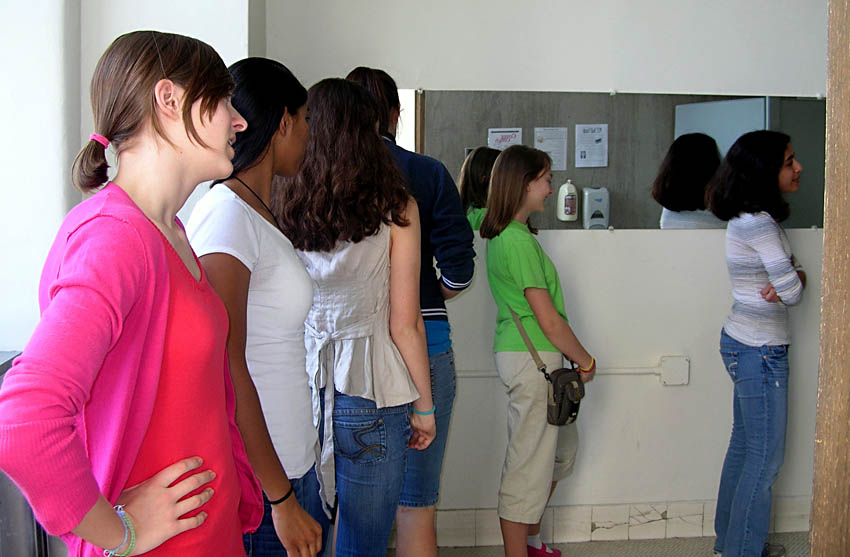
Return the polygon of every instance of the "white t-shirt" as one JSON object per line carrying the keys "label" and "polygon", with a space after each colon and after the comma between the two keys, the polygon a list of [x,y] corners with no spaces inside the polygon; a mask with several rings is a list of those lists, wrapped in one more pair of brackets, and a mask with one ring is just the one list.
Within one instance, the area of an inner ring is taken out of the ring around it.
{"label": "white t-shirt", "polygon": [[225,185],[215,185],[196,205],[186,227],[191,245],[199,257],[211,253],[225,253],[237,259],[251,272],[247,303],[247,329],[246,358],[250,374],[258,392],[267,426],[277,453],[289,477],[293,479],[303,476],[315,464],[318,447],[318,434],[313,424],[311,396],[305,362],[304,321],[312,304],[313,288],[311,279],[289,240],[274,226]]}
{"label": "white t-shirt", "polygon": [[661,229],[719,229],[726,228],[726,223],[707,210],[682,211],[676,212],[663,208],[659,225]]}

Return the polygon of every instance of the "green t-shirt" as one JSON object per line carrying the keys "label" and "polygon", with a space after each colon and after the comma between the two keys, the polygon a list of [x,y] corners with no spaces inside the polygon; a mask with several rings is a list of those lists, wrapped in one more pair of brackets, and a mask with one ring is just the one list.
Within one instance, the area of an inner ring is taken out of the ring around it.
{"label": "green t-shirt", "polygon": [[556,269],[526,225],[513,220],[497,237],[490,239],[487,243],[486,257],[488,281],[498,309],[494,345],[494,352],[518,352],[527,350],[510,313],[509,306],[517,313],[533,344],[538,351],[560,352],[544,335],[524,294],[525,289],[530,287],[547,289],[558,312],[566,321],[561,285]]}
{"label": "green t-shirt", "polygon": [[486,208],[474,208],[469,210],[467,214],[467,218],[469,222],[471,227],[474,231],[478,231],[484,218],[486,212]]}

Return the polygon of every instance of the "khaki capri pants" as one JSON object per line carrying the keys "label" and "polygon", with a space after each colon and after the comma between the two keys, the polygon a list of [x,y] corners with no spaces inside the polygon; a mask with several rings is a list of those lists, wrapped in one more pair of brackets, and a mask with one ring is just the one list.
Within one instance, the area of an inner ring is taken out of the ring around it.
{"label": "khaki capri pants", "polygon": [[[541,518],[546,506],[552,482],[561,480],[572,471],[578,447],[578,433],[575,423],[557,427],[547,423],[548,382],[537,368],[528,352],[496,352],[495,357],[498,372],[509,396],[508,419],[508,443],[503,466],[499,493],[498,514],[502,519],[525,524],[536,524]],[[550,371],[563,367],[562,354],[554,352],[540,352],[539,355]]]}

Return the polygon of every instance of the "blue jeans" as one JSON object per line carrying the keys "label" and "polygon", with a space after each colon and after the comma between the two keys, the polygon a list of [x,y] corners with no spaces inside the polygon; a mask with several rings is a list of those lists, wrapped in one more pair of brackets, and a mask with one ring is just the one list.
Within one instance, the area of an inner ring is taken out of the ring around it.
{"label": "blue jeans", "polygon": [[400,506],[411,507],[427,507],[436,505],[438,500],[440,477],[447,439],[447,435],[456,389],[456,381],[453,350],[447,351],[429,356],[432,396],[436,409],[435,413],[436,423],[436,437],[425,451],[408,449],[407,466],[400,501]]}
{"label": "blue jeans", "polygon": [[336,556],[385,556],[400,496],[405,469],[408,442],[411,435],[408,404],[377,409],[373,401],[336,392],[334,401],[333,416],[334,456],[337,498],[337,526]]}
{"label": "blue jeans", "polygon": [[727,371],[734,383],[733,428],[721,475],[715,521],[716,540],[714,549],[725,557],[760,557],[768,532],[771,503],[771,487],[783,462],[787,416],[788,362],[787,345],[747,346],[733,339],[721,331],[720,352]]}
{"label": "blue jeans", "polygon": [[[319,555],[331,555],[328,545],[331,522],[323,510],[315,466],[300,478],[289,480],[294,490],[293,494],[301,506],[319,523],[322,528],[323,547]],[[275,531],[269,502],[264,494],[264,513],[262,522],[257,531],[253,533],[243,535],[243,542],[247,557],[278,557],[287,555]]]}

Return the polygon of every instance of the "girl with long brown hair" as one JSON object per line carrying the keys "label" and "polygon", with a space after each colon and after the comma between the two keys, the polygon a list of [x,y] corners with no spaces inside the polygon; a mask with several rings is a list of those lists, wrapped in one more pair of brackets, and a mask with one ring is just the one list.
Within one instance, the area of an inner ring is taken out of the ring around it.
{"label": "girl with long brown hair", "polygon": [[384,555],[401,493],[407,448],[427,449],[436,432],[423,320],[419,311],[420,232],[417,205],[405,190],[402,176],[377,131],[378,110],[369,93],[356,84],[340,79],[326,79],[310,88],[308,99],[312,125],[304,162],[293,184],[279,189],[275,204],[282,228],[297,250],[314,282],[313,304],[306,321],[307,370],[312,382],[314,417],[323,432],[319,480],[327,504],[337,503],[336,555]]}
{"label": "girl with long brown hair", "polygon": [[[75,162],[74,181],[84,192],[97,192],[68,213],[47,256],[38,293],[42,317],[26,348],[5,377],[0,396],[0,466],[23,491],[47,532],[63,536],[71,556],[102,555],[244,555],[241,534],[258,526],[262,511],[259,487],[251,471],[234,418],[234,401],[225,352],[227,314],[196,259],[176,214],[198,183],[230,175],[233,137],[247,125],[230,104],[233,81],[220,57],[210,46],[190,37],[140,30],[117,38],[101,57],[90,84],[95,131]],[[106,185],[108,166],[105,151],[111,144],[117,153],[118,173]]]}
{"label": "girl with long brown hair", "polygon": [[560,281],[556,268],[534,237],[535,230],[527,223],[531,214],[543,211],[544,201],[551,193],[551,161],[547,153],[518,144],[510,147],[498,155],[492,171],[486,214],[480,228],[481,237],[488,240],[486,258],[489,285],[498,309],[494,346],[497,368],[509,396],[508,443],[502,472],[498,509],[506,557],[560,555],[560,551],[547,548],[539,538],[540,519],[557,482],[570,472],[576,456],[578,437],[575,423],[557,427],[547,423],[547,381],[537,368],[514,322],[511,311],[517,314],[532,343],[549,369],[561,368],[563,355],[577,363],[583,381],[591,380],[595,371],[595,361],[579,342],[567,321]]}

